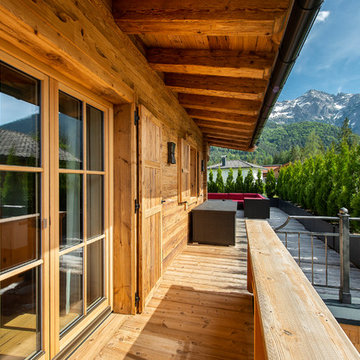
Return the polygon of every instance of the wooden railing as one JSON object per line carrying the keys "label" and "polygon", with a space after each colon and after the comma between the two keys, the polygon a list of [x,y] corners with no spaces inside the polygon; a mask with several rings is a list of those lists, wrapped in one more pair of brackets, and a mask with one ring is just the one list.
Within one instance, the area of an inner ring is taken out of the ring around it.
{"label": "wooden railing", "polygon": [[254,294],[254,359],[260,359],[360,359],[359,354],[338,323],[308,280],[267,222],[260,220],[247,220],[246,225],[248,240],[248,290]]}

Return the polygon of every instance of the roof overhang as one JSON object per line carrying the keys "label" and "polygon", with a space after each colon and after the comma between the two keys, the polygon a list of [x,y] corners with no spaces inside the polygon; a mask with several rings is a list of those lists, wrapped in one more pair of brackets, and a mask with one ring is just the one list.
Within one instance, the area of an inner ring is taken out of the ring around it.
{"label": "roof overhang", "polygon": [[265,123],[295,61],[310,29],[323,0],[231,0],[226,2],[217,0],[147,0],[113,0],[113,14],[118,25],[146,55],[148,62],[154,70],[160,73],[166,86],[177,94],[179,102],[198,125],[209,145],[249,151],[253,150]]}

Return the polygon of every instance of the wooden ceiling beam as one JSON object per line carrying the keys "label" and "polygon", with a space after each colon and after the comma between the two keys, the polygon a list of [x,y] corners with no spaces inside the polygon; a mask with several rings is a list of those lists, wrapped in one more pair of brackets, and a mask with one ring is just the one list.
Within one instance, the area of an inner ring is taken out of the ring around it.
{"label": "wooden ceiling beam", "polygon": [[248,147],[249,142],[236,142],[232,140],[226,141],[228,140],[220,140],[216,138],[209,137],[205,137],[204,140],[208,142],[210,146],[215,146],[227,148],[242,150],[246,151]]}
{"label": "wooden ceiling beam", "polygon": [[193,119],[195,122],[200,128],[205,127],[209,127],[209,128],[229,130],[237,132],[241,131],[242,133],[251,134],[255,125],[242,126],[231,124],[225,124],[219,123],[215,121],[210,121],[195,119]]}
{"label": "wooden ceiling beam", "polygon": [[226,113],[206,110],[189,108],[187,112],[189,116],[197,119],[215,121],[221,123],[234,124],[238,125],[249,126],[255,124],[257,120],[257,117],[231,113]]}
{"label": "wooden ceiling beam", "polygon": [[233,113],[252,116],[256,116],[257,115],[261,105],[261,101],[255,101],[235,99],[219,97],[185,94],[180,93],[178,97],[179,103],[185,108],[199,109]]}
{"label": "wooden ceiling beam", "polygon": [[251,136],[244,134],[232,132],[219,131],[218,129],[202,128],[199,129],[203,132],[204,136],[211,136],[215,137],[219,139],[229,139],[237,141],[249,141],[251,138]]}
{"label": "wooden ceiling beam", "polygon": [[234,36],[271,36],[275,28],[274,24],[275,20],[282,19],[289,6],[288,0],[264,0],[260,2],[252,0],[229,0],[225,2],[214,0],[188,0],[184,1],[172,0],[149,0],[145,2],[141,0],[114,0],[112,5],[114,19],[122,30],[129,34],[145,34],[149,33],[187,35],[226,36],[230,34]]}
{"label": "wooden ceiling beam", "polygon": [[177,73],[193,74],[250,78],[257,79],[268,79],[274,59],[274,54],[270,53],[261,53],[252,54],[239,51],[229,50],[184,49],[162,48],[149,48],[146,53],[147,59],[151,67],[157,71]]}
{"label": "wooden ceiling beam", "polygon": [[217,76],[197,75],[173,73],[165,73],[164,81],[166,86],[176,92],[183,93],[204,95],[217,96],[250,100],[258,100],[262,98],[265,91],[267,83],[266,80],[259,79],[237,78]]}

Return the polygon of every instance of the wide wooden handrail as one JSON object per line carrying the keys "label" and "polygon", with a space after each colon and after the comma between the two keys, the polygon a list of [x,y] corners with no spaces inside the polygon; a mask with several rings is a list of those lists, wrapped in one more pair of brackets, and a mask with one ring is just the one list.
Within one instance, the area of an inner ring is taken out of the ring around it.
{"label": "wide wooden handrail", "polygon": [[267,221],[257,220],[246,220],[246,226],[248,241],[248,290],[254,294],[254,359],[327,359],[360,359],[359,354],[336,320],[294,260],[270,226]]}

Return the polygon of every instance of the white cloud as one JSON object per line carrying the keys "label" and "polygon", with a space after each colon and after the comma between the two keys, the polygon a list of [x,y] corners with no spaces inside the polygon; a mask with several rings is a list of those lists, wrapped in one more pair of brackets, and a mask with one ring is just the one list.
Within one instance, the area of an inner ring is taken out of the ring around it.
{"label": "white cloud", "polygon": [[323,22],[327,19],[330,14],[330,11],[320,11],[317,16],[316,21],[317,22]]}

